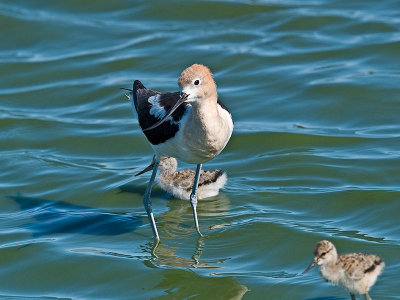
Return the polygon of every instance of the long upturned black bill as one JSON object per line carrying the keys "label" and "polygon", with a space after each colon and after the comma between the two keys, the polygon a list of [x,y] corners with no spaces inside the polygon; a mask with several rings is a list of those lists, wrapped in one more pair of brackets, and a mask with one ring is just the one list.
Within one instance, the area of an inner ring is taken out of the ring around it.
{"label": "long upturned black bill", "polygon": [[156,161],[156,155],[154,155],[153,158],[152,163],[147,167],[143,170],[136,174],[134,175],[137,176],[138,176],[149,171],[153,169]]}
{"label": "long upturned black bill", "polygon": [[307,273],[310,269],[317,265],[317,263],[314,259],[313,261],[302,274],[303,274]]}
{"label": "long upturned black bill", "polygon": [[119,89],[126,90],[132,92],[134,91],[131,89],[125,88],[121,88]]}
{"label": "long upturned black bill", "polygon": [[143,131],[147,131],[153,129],[157,127],[166,121],[167,118],[172,115],[175,110],[187,99],[188,95],[182,92],[180,97],[174,105],[167,113],[164,117],[153,125],[147,128],[143,129]]}

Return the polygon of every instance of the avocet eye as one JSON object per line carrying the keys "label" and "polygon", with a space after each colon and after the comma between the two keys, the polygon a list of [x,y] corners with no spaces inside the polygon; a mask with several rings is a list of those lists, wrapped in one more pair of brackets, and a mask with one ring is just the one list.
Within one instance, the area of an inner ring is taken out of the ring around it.
{"label": "avocet eye", "polygon": [[199,85],[200,81],[199,80],[195,80],[194,83],[194,85]]}

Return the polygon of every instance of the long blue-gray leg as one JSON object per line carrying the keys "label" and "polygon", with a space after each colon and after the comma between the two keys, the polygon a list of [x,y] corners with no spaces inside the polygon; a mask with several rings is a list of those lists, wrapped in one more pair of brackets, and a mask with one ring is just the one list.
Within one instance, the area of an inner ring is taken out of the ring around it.
{"label": "long blue-gray leg", "polygon": [[198,164],[196,170],[195,177],[193,185],[192,192],[190,196],[190,201],[193,213],[194,221],[196,229],[199,235],[202,236],[202,234],[200,233],[198,221],[196,208],[197,206],[197,191],[200,174],[201,170],[202,164]]}
{"label": "long blue-gray leg", "polygon": [[145,193],[143,197],[143,204],[148,216],[150,224],[152,228],[154,237],[159,241],[159,237],[158,233],[153,214],[152,209],[152,202],[150,198],[153,182],[154,182],[159,164],[159,159],[157,156],[154,166],[151,177],[146,189]]}

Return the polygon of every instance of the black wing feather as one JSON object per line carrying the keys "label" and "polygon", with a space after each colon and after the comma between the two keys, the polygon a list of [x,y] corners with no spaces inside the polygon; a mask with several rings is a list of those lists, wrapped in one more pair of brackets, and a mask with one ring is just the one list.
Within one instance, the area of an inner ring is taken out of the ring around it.
{"label": "black wing feather", "polygon": [[[160,119],[149,113],[153,105],[147,101],[149,98],[156,95],[159,95],[159,104],[167,111],[176,103],[181,96],[180,92],[170,93],[160,93],[160,92],[147,89],[144,86],[139,80],[135,80],[133,87],[133,98],[135,107],[138,114],[139,125],[143,130],[155,124]],[[179,129],[179,125],[168,121],[166,121],[156,128],[149,130],[143,132],[151,144],[156,145],[162,143],[175,136]],[[181,106],[177,108],[171,116],[174,122],[178,122],[181,120],[186,108],[188,104],[184,102]]]}

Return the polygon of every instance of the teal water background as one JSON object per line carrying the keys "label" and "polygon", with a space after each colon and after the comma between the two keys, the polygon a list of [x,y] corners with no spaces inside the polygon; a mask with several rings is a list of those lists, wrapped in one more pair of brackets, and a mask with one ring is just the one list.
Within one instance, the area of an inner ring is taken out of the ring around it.
{"label": "teal water background", "polygon": [[[387,266],[370,293],[373,299],[400,299],[400,1],[288,1],[104,1],[22,1],[0,0],[0,298],[7,299],[310,299],[329,300],[350,299],[346,291],[323,281],[316,270],[301,274],[311,261],[314,244],[321,239],[332,240],[340,252],[367,252],[381,255]],[[153,206],[161,238],[160,244],[155,247],[141,199],[150,175],[132,176],[150,162],[153,154],[120,87],[129,87],[136,78],[150,88],[162,91],[176,91],[179,72],[193,63],[204,63],[213,71],[221,100],[228,106],[235,120],[234,134],[223,153],[205,165],[205,169],[220,168],[228,172],[228,183],[219,196],[199,202],[199,223],[206,238],[200,240],[194,230],[189,202],[169,198],[156,184],[153,190]]]}

